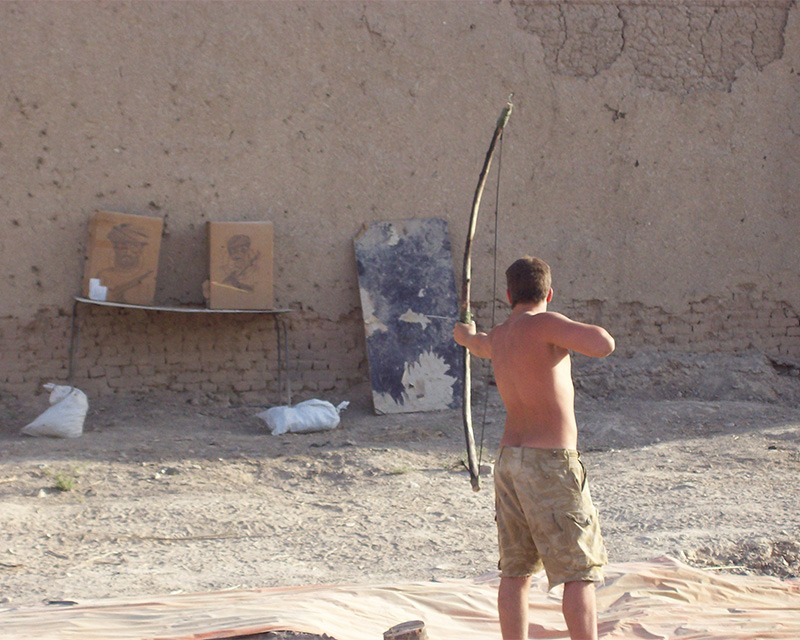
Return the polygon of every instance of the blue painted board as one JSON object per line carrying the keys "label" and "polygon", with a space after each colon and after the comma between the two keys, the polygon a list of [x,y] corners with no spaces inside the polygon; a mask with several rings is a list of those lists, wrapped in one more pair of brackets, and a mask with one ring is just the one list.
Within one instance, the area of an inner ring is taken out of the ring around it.
{"label": "blue painted board", "polygon": [[441,410],[460,407],[462,390],[461,350],[451,336],[458,313],[458,305],[447,222],[439,219],[417,219],[412,220],[374,222],[365,226],[355,240],[355,250],[368,356],[374,408],[380,414]]}

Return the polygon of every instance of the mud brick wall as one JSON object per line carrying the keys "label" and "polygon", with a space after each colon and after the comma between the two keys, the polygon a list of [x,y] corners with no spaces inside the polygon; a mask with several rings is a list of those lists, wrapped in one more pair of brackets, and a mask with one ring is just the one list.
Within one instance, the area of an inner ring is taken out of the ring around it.
{"label": "mud brick wall", "polygon": [[[287,334],[278,333],[272,316],[264,314],[205,314],[134,310],[87,306],[82,304],[78,309],[76,343],[73,359],[73,384],[94,394],[119,393],[146,393],[151,390],[175,392],[191,396],[257,404],[285,404],[288,390],[295,401],[318,395],[340,397],[342,391],[362,381],[365,375],[363,333],[359,319],[351,318],[336,323],[317,318],[302,318],[281,314]],[[8,321],[0,322],[3,389],[20,397],[38,391],[45,382],[68,380],[72,323],[71,316],[42,314],[29,324],[21,328]],[[278,339],[282,348],[288,347],[289,359],[285,371],[279,370]]]}
{"label": "mud brick wall", "polygon": [[619,355],[629,355],[643,348],[700,353],[729,353],[758,351],[777,364],[800,362],[800,317],[791,305],[784,303],[763,303],[756,305],[753,300],[743,299],[737,300],[712,297],[691,303],[684,314],[673,315],[658,307],[646,308],[637,303],[609,309],[592,302],[574,305],[568,312],[576,319],[603,324],[617,336],[623,336],[618,349]]}
{"label": "mud brick wall", "polygon": [[[158,306],[203,305],[202,284],[208,277],[205,230],[207,221],[272,221],[275,233],[275,306],[286,308],[293,397],[337,399],[369,378],[352,241],[365,222],[433,217],[447,220],[457,275],[477,176],[497,117],[511,91],[515,106],[487,186],[473,249],[473,305],[483,328],[490,318],[494,261],[502,268],[524,253],[538,255],[553,266],[555,297],[552,308],[608,327],[616,337],[620,359],[647,349],[693,355],[758,353],[793,372],[800,364],[800,9],[794,0],[611,0],[387,1],[117,2],[0,2],[0,63],[5,91],[0,103],[0,394],[25,398],[67,378],[73,297],[80,291],[90,214],[99,210],[154,216],[164,221],[156,294]],[[73,382],[90,394],[162,391],[222,396],[251,403],[279,401],[274,324],[268,317],[175,314],[83,308]],[[499,214],[496,240],[490,216],[496,204]]]}
{"label": "mud brick wall", "polygon": [[[116,393],[145,393],[149,390],[172,391],[236,402],[282,404],[286,397],[285,378],[279,379],[276,330],[271,316],[250,314],[188,314],[82,307],[78,314],[78,339],[74,357],[74,384],[95,394]],[[673,315],[658,307],[646,308],[638,303],[617,306],[597,301],[577,302],[559,309],[578,320],[604,324],[618,339],[617,357],[633,356],[642,349],[696,353],[761,352],[777,365],[800,362],[800,318],[789,304],[769,304],[744,297],[739,300],[712,298],[692,303],[685,314]],[[335,321],[294,312],[284,316],[289,354],[288,373],[293,400],[321,397],[342,400],[347,391],[369,378],[362,320],[357,312]],[[69,313],[41,314],[24,328],[6,319],[0,321],[0,353],[3,390],[21,397],[40,391],[41,384],[68,379],[71,324]],[[477,322],[488,325],[491,313],[485,303],[476,308]],[[474,370],[484,376],[486,372],[477,361]],[[502,317],[505,308],[500,306],[497,314]]]}

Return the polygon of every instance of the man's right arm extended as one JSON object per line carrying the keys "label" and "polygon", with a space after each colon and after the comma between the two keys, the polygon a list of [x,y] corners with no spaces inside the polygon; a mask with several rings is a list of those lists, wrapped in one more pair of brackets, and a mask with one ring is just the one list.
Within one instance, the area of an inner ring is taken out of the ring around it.
{"label": "man's right arm extended", "polygon": [[602,358],[611,354],[615,348],[615,341],[608,331],[599,326],[574,321],[559,313],[549,313],[550,321],[547,325],[547,338],[549,342],[568,350],[580,353],[587,356]]}

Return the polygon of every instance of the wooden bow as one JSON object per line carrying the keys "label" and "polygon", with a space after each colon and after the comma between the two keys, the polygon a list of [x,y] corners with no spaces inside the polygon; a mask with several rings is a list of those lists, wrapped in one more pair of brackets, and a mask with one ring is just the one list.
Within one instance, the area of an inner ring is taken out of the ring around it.
{"label": "wooden bow", "polygon": [[[480,174],[474,197],[464,254],[461,297],[460,302],[460,322],[468,324],[472,322],[472,314],[470,308],[471,262],[472,242],[475,234],[480,203],[497,143],[500,138],[512,112],[511,95],[498,119]],[[462,405],[463,423],[466,440],[467,456],[467,465],[473,490],[477,492],[480,488],[479,467],[475,447],[475,440],[472,423],[471,400],[471,365],[469,351],[464,347],[463,360],[463,400]]]}

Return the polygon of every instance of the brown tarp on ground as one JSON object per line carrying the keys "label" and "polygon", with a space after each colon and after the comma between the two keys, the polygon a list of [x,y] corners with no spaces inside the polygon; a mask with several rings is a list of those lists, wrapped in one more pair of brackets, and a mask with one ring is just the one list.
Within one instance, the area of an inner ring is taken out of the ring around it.
{"label": "brown tarp on ground", "polygon": [[[45,605],[0,609],[0,636],[5,640],[78,640],[211,639],[281,630],[289,630],[331,635],[338,640],[380,640],[385,630],[405,620],[424,620],[431,640],[457,640],[500,637],[496,611],[497,576],[493,574],[477,579],[376,586],[342,585],[226,591],[196,594],[90,600],[71,606]],[[800,580],[724,575],[691,568],[667,557],[655,561],[609,565],[605,584],[598,589],[600,638],[759,640],[800,639]],[[568,638],[560,611],[560,589],[548,593],[544,576],[537,576],[531,589],[530,606],[531,636],[539,638]]]}

